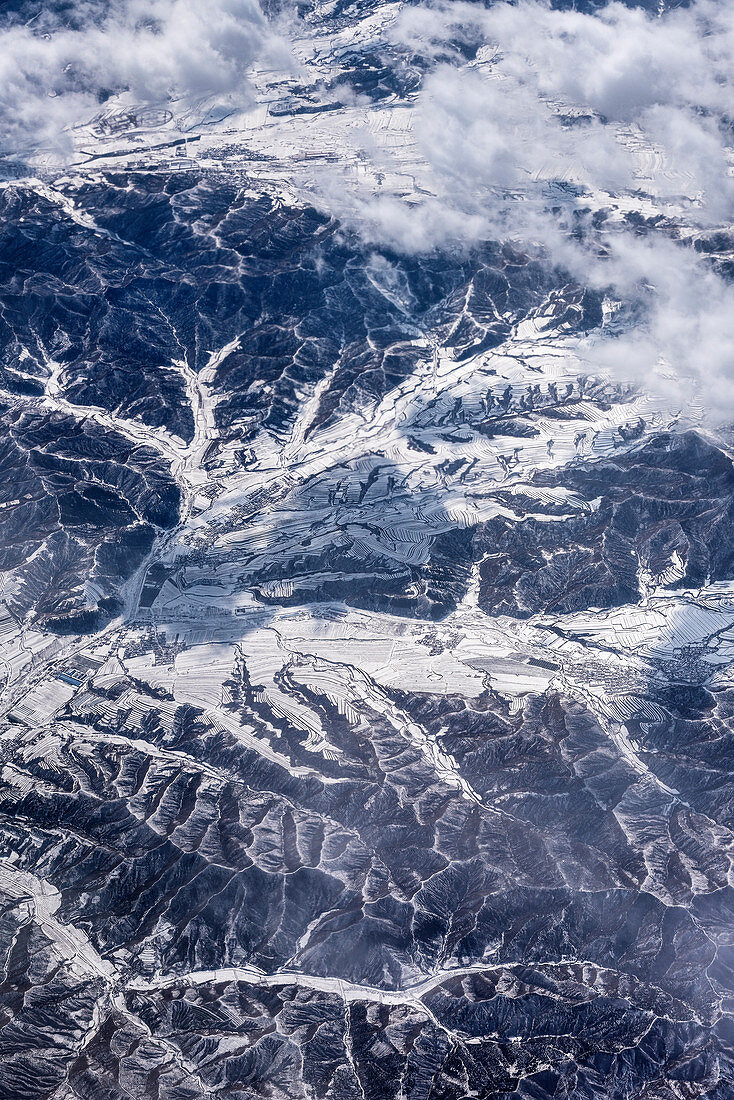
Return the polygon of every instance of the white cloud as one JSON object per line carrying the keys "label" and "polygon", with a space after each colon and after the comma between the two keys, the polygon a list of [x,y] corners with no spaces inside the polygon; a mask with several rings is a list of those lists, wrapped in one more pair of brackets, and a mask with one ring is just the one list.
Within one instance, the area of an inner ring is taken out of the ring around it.
{"label": "white cloud", "polygon": [[[594,15],[554,10],[538,0],[482,5],[455,0],[450,2],[404,7],[389,33],[392,40],[437,61],[426,77],[414,111],[413,134],[421,158],[416,167],[430,199],[411,194],[404,205],[405,247],[420,246],[436,231],[435,245],[450,244],[455,227],[469,241],[477,230],[490,236],[539,235],[539,243],[556,242],[560,229],[546,208],[558,205],[558,190],[551,184],[571,185],[583,192],[576,206],[603,205],[610,195],[643,193],[666,213],[705,227],[729,220],[734,199],[731,141],[734,112],[734,8],[724,0],[702,0],[658,18],[613,2]],[[376,192],[368,175],[354,198],[334,188],[327,169],[320,183],[341,216],[354,218],[366,234],[377,234],[383,222],[395,229],[391,243],[400,244],[400,227],[394,200]],[[357,130],[348,126],[338,139],[343,151],[359,149],[360,160],[399,176],[402,166],[387,148],[357,142]],[[477,60],[467,63],[456,43],[478,48]],[[564,219],[570,208],[567,200],[562,203]]]}
{"label": "white cloud", "polygon": [[523,0],[518,4],[499,3],[487,9],[463,3],[409,9],[398,22],[393,35],[417,48],[417,42],[438,51],[461,36],[486,46],[478,65],[441,65],[426,79],[416,128],[424,155],[434,173],[437,190],[457,195],[466,206],[481,206],[480,189],[535,185],[539,180],[556,178],[597,192],[642,189],[655,198],[695,201],[698,222],[716,220],[731,210],[734,181],[729,173],[730,116],[734,111],[731,80],[734,69],[734,9],[728,4],[706,0],[658,18],[613,2],[595,15],[553,10],[535,0]]}
{"label": "white cloud", "polygon": [[[404,137],[392,132],[389,111],[355,100],[344,111],[330,111],[321,131],[297,116],[270,130],[275,155],[282,135],[296,187],[302,171],[311,173],[319,203],[371,241],[411,252],[473,244],[482,239],[516,239],[539,248],[580,282],[648,303],[644,323],[621,340],[608,341],[599,356],[626,377],[659,378],[661,367],[688,378],[730,413],[734,303],[730,287],[688,246],[693,235],[731,222],[734,199],[731,146],[734,111],[734,6],[727,0],[699,0],[658,17],[614,2],[592,14],[555,10],[539,0],[484,5],[453,0],[405,6],[387,35],[433,61],[420,92]],[[106,90],[125,90],[128,100],[161,103],[171,96],[216,94],[246,106],[250,92],[246,75],[253,61],[278,52],[285,64],[286,48],[253,0],[118,0],[76,6],[74,27],[56,27],[46,36],[24,26],[0,30],[0,123],[4,150],[22,153],[24,144],[58,144],[63,130],[94,115]],[[626,208],[664,214],[666,229],[639,234],[621,218]],[[299,142],[310,151],[314,133],[325,133],[328,157],[302,159],[307,169],[297,169]],[[591,229],[591,212],[604,207],[613,213],[602,229]],[[390,123],[383,133],[376,118]]]}
{"label": "white cloud", "polygon": [[640,381],[648,390],[666,393],[673,403],[684,409],[694,398],[706,409],[710,420],[729,419],[734,409],[734,297],[731,286],[710,269],[693,251],[663,237],[643,239],[622,233],[614,243],[607,264],[579,264],[578,276],[597,286],[613,284],[627,299],[639,299],[646,306],[636,326],[612,339],[593,340],[593,358],[597,366],[607,368],[616,376]]}
{"label": "white cloud", "polygon": [[164,102],[171,96],[218,95],[235,97],[238,103],[246,101],[248,90],[246,74],[254,59],[279,46],[256,0],[120,0],[111,4],[82,4],[75,10],[73,27],[45,21],[42,34],[33,24],[0,29],[0,148],[7,153],[21,153],[31,145],[64,145],[64,128],[87,121],[99,108],[101,100],[111,92],[126,91],[131,102]]}
{"label": "white cloud", "polygon": [[[700,0],[659,17],[613,2],[594,14],[555,10],[537,0],[483,6],[455,0],[405,8],[390,32],[393,40],[435,59],[417,102],[413,132],[422,160],[425,195],[404,203],[395,197],[365,192],[332,194],[339,213],[356,224],[368,239],[408,250],[473,243],[482,238],[513,238],[544,249],[550,261],[565,268],[579,281],[646,304],[641,323],[627,336],[600,344],[596,360],[621,374],[667,390],[682,403],[693,386],[716,414],[729,415],[734,407],[734,294],[690,246],[691,236],[732,222],[734,180],[731,175],[734,62],[734,7],[725,0]],[[665,214],[666,229],[639,233],[622,218],[629,209]],[[591,229],[591,211],[607,207],[613,212],[603,230]],[[467,62],[456,44],[476,48],[476,60]]]}
{"label": "white cloud", "polygon": [[537,189],[538,182],[554,178],[593,189],[615,190],[633,185],[633,165],[629,152],[616,141],[614,135],[598,118],[585,119],[573,127],[555,105],[540,96],[529,83],[509,78],[504,73],[473,68],[458,71],[442,65],[426,80],[415,130],[423,152],[434,173],[436,186],[456,196],[458,187],[468,203],[472,194],[481,198],[484,187]]}

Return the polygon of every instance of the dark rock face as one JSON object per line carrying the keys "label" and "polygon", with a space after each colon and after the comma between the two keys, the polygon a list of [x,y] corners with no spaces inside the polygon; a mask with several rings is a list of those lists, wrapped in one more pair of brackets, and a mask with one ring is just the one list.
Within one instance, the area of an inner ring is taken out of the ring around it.
{"label": "dark rock face", "polygon": [[[401,734],[372,712],[359,725],[338,715],[325,696],[314,696],[330,743],[344,754],[337,785],[319,780],[313,755],[285,734],[271,744],[310,772],[299,778],[217,731],[195,709],[179,707],[163,731],[155,698],[142,697],[147,714],[136,740],[119,720],[126,708],[121,686],[78,698],[56,724],[54,758],[33,762],[34,789],[21,798],[11,786],[0,793],[4,845],[22,882],[51,877],[61,888],[40,924],[20,924],[23,899],[6,898],[6,963],[0,995],[5,1013],[3,1087],[31,1097],[64,1084],[69,1096],[121,1095],[134,1084],[142,1096],[153,1074],[161,1096],[195,1095],[194,1087],[236,1095],[352,1095],[398,1096],[404,1079],[413,1095],[460,1095],[456,1080],[474,1080],[486,1096],[551,1095],[562,1081],[612,1094],[630,1081],[707,1083],[706,1096],[726,1096],[717,1085],[730,1071],[728,1036],[719,1000],[731,977],[715,949],[728,935],[720,899],[728,865],[700,813],[674,806],[616,754],[614,743],[582,705],[554,695],[532,700],[513,718],[489,695],[474,710],[458,697],[400,696],[394,703],[428,731],[451,728],[440,740],[482,800],[463,802]],[[28,735],[4,740],[5,770],[26,768]],[[76,928],[88,974],[82,984],[61,931]],[[248,714],[257,727],[275,716],[258,704]],[[39,1040],[50,1012],[56,1037],[48,1046]],[[104,994],[111,971],[120,993]],[[77,1031],[92,1033],[80,1051]],[[92,1024],[101,1002],[105,1024]],[[303,672],[291,668],[291,691]]]}
{"label": "dark rock face", "polygon": [[[578,519],[558,525],[529,517],[520,525],[493,520],[476,533],[475,549],[488,555],[482,566],[482,607],[490,613],[526,616],[535,612],[568,613],[590,607],[604,608],[637,602],[640,596],[638,576],[640,565],[653,574],[660,573],[675,552],[685,565],[677,584],[681,588],[698,588],[709,581],[730,580],[734,566],[734,549],[732,541],[734,469],[729,458],[694,432],[677,435],[662,433],[633,452],[610,460],[579,464],[563,472],[562,486],[579,494],[589,508]],[[537,473],[532,485],[551,488],[562,484],[557,474]],[[528,500],[528,509],[553,517],[554,507],[538,508],[536,500]]]}
{"label": "dark rock face", "polygon": [[[464,259],[444,255],[422,262],[396,257],[381,261],[399,290],[393,302],[375,283],[364,247],[345,239],[338,226],[310,209],[289,209],[266,195],[254,199],[230,180],[185,171],[174,176],[107,174],[100,183],[76,185],[58,192],[59,200],[71,199],[83,208],[93,225],[79,224],[49,200],[19,186],[3,191],[5,242],[0,236],[0,300],[2,304],[3,384],[11,393],[41,395],[51,362],[59,362],[62,393],[73,405],[98,407],[155,428],[163,426],[188,443],[194,428],[180,373],[170,365],[179,360],[199,372],[212,352],[240,336],[238,347],[218,367],[215,385],[224,398],[216,407],[219,426],[251,438],[260,426],[284,432],[298,411],[298,389],[334,373],[312,428],[357,394],[378,397],[413,369],[418,352],[411,344],[429,322],[444,325],[447,345],[467,354],[498,344],[509,331],[511,322],[539,304],[553,283],[539,265],[489,246],[485,254]],[[469,293],[471,304],[456,327],[456,307]]]}
{"label": "dark rock face", "polygon": [[[83,632],[98,628],[119,609],[118,589],[139,566],[152,547],[155,531],[174,526],[178,518],[179,490],[158,454],[149,447],[136,446],[124,437],[87,421],[81,425],[73,417],[41,410],[23,411],[17,408],[5,414],[6,435],[0,450],[0,468],[5,502],[0,553],[1,570],[16,573],[19,584],[8,605],[20,618],[30,614],[38,625],[64,632]],[[85,587],[90,580],[100,593],[94,605],[86,598]]]}
{"label": "dark rock face", "polygon": [[[64,216],[55,204],[20,186],[2,193],[4,238],[0,238],[0,273],[3,316],[0,331],[3,348],[3,386],[13,393],[41,395],[52,361],[60,363],[63,392],[73,404],[99,406],[126,417],[137,417],[152,427],[164,425],[186,439],[192,431],[190,410],[184,406],[181,376],[168,365],[184,353],[175,332],[160,311],[156,298],[180,296],[177,272],[166,270],[139,245],[135,228],[140,222],[140,211],[130,210],[131,223],[127,241],[112,233],[99,233]],[[154,228],[157,215],[152,196],[147,195],[149,227]]]}
{"label": "dark rock face", "polygon": [[[316,638],[389,620],[393,646],[419,629],[417,668],[461,649],[473,621],[553,624],[560,637],[563,616],[639,604],[643,585],[678,563],[664,598],[732,579],[732,461],[696,432],[653,432],[633,414],[604,449],[512,479],[518,454],[575,428],[579,402],[599,417],[634,397],[594,379],[509,381],[490,369],[473,391],[433,388],[403,402],[398,431],[330,459],[325,443],[356,415],[370,428],[385,399],[435,370],[433,344],[462,379],[491,349],[510,347],[521,322],[556,340],[600,325],[600,299],[518,252],[489,244],[464,257],[370,255],[314,210],[284,207],[199,172],[108,176],[73,191],[96,228],[80,225],[24,187],[4,191],[9,223],[25,219],[6,239],[4,389],[2,565],[10,620],[74,645],[14,697],[1,740],[0,869],[2,959],[0,1095],[16,1098],[279,1097],[541,1100],[641,1095],[724,1100],[731,1093],[730,971],[731,690],[708,684],[705,647],[629,675],[622,723],[598,716],[584,691],[607,671],[538,656],[533,668],[565,669],[566,681],[510,697],[492,687],[493,662],[478,655],[489,680],[474,694],[386,683],[358,667],[317,656]],[[274,673],[247,642],[248,630],[283,630],[282,620],[320,623],[311,641],[286,642]],[[185,687],[187,653],[203,643],[232,648],[216,690]],[[222,594],[246,592],[258,623],[208,617]],[[461,448],[488,448],[505,462],[490,479]],[[457,486],[492,506],[489,519],[464,511],[450,496]],[[268,454],[300,456],[273,481]],[[101,657],[94,647],[121,615]]]}
{"label": "dark rock face", "polygon": [[[211,382],[219,442],[240,445],[245,464],[248,445],[264,430],[284,442],[302,411],[301,394],[320,386],[307,436],[353,410],[372,406],[430,358],[419,340],[428,331],[459,361],[502,343],[514,323],[542,308],[558,327],[586,329],[598,323],[592,298],[573,287],[551,291],[554,275],[515,250],[489,245],[468,256],[438,255],[422,259],[370,253],[312,209],[289,209],[266,195],[255,198],[226,179],[186,171],[174,175],[109,173],[97,184],[76,183],[52,192],[58,203],[21,185],[3,191],[5,239],[0,238],[0,371],[13,411],[8,413],[8,439],[18,438],[21,451],[8,456],[9,487],[25,459],[23,433],[28,432],[34,467],[54,469],[43,480],[43,501],[23,499],[9,524],[4,568],[15,568],[55,529],[65,532],[55,545],[65,573],[56,616],[44,605],[38,612],[49,626],[82,631],[99,628],[117,598],[113,574],[124,581],[151,549],[153,527],[168,529],[177,521],[178,493],[165,469],[195,437],[186,380],[205,369],[215,348],[234,347],[218,361]],[[376,552],[365,556],[337,529],[332,544],[313,552],[307,540],[295,562],[284,557],[252,575],[253,584],[304,575],[305,588],[295,582],[290,603],[339,598],[356,605],[436,620],[451,611],[464,590],[472,553],[465,533],[447,530],[433,542],[429,560],[420,569]],[[346,522],[379,527],[382,502],[367,497],[379,470],[365,475],[358,500],[342,485],[335,489]],[[146,466],[159,466],[152,497],[128,503],[122,481],[132,484],[138,453]],[[417,409],[409,430],[413,448],[433,453],[434,415]],[[75,409],[82,418],[88,461],[72,469],[62,457],[66,437],[76,433]],[[83,599],[81,576],[103,584],[107,611]],[[25,417],[15,410],[49,406],[56,419],[34,412]],[[44,559],[36,564],[30,584],[43,585]],[[351,574],[376,576],[373,586],[355,585]],[[74,201],[86,218],[72,219],[63,203]],[[24,534],[13,550],[12,526],[17,522]],[[32,606],[19,597],[16,609],[24,615]],[[445,479],[453,470],[449,459],[440,468]],[[365,503],[359,515],[347,515],[352,506]],[[56,454],[39,454],[53,440]],[[258,588],[264,601],[281,600]]]}
{"label": "dark rock face", "polygon": [[[521,321],[558,337],[595,328],[600,300],[518,253],[492,245],[462,257],[371,257],[313,210],[284,207],[197,172],[177,175],[108,175],[73,192],[97,228],[89,230],[23,187],[4,191],[9,224],[23,216],[23,231],[8,234],[4,304],[3,564],[9,614],[57,637],[94,636],[120,614],[125,620],[104,658],[53,666],[67,692],[48,720],[33,719],[33,695],[11,710],[2,741],[0,815],[3,968],[0,1094],[10,1097],[295,1097],[526,1098],[646,1095],[725,1100],[731,1080],[729,878],[731,691],[707,689],[700,663],[674,682],[657,673],[624,697],[632,754],[571,686],[524,693],[516,707],[489,685],[476,695],[380,685],[357,668],[286,652],[266,685],[256,657],[236,653],[213,704],[193,706],[168,674],[204,630],[181,623],[139,640],[140,627],[201,581],[219,598],[222,569],[268,615],[388,616],[397,638],[424,623],[420,661],[438,659],[462,640],[471,585],[486,624],[638,604],[642,581],[680,562],[668,593],[731,580],[732,461],[694,431],[651,433],[633,417],[607,450],[554,468],[533,467],[517,486],[498,476],[490,490],[493,518],[460,518],[436,490],[474,484],[463,446],[521,450],[572,428],[579,401],[601,414],[632,397],[594,380],[513,384],[489,374],[477,397],[434,394],[408,403],[397,438],[425,481],[415,492],[390,440],[328,464],[321,442],[358,410],[372,410],[430,366],[438,342],[456,371],[509,342]],[[265,437],[277,448],[313,445],[317,466],[239,498],[231,487],[255,465]],[[196,492],[186,480],[194,460],[224,500],[208,537],[187,535]],[[202,444],[187,390],[205,377],[215,414]],[[273,510],[266,542],[223,545]],[[353,683],[347,703],[317,677]],[[132,665],[152,652],[152,663],[138,679]],[[211,368],[212,350],[233,345]]]}

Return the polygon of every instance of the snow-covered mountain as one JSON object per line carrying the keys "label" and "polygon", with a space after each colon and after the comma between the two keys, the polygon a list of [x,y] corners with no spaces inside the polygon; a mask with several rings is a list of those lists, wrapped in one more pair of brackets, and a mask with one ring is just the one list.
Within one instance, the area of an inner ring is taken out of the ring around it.
{"label": "snow-covered mountain", "polygon": [[9,1100],[465,1100],[726,1100],[734,1095],[733,1026],[734,465],[732,458],[731,28],[725,5],[507,4],[314,0],[308,3],[170,0],[54,4],[6,3],[0,17],[0,682],[0,1097]]}

